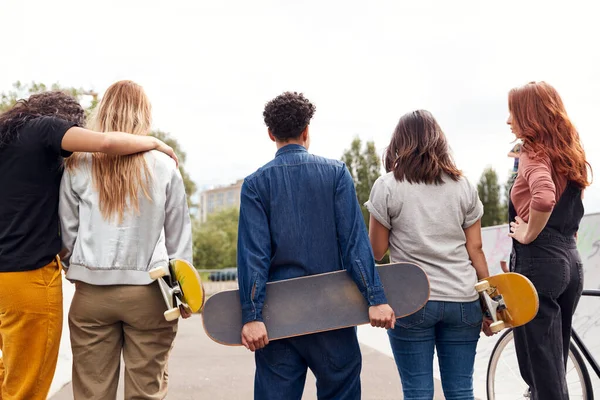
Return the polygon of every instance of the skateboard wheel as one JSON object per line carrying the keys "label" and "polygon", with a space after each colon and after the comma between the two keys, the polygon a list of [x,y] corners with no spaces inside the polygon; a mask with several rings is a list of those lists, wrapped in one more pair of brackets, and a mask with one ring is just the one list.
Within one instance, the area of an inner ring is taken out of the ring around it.
{"label": "skateboard wheel", "polygon": [[149,273],[151,279],[155,280],[159,278],[163,277],[167,275],[167,272],[165,268],[163,267],[157,267],[150,270]]}
{"label": "skateboard wheel", "polygon": [[483,292],[488,289],[489,289],[490,286],[488,281],[484,280],[479,282],[475,285],[475,290],[479,293]]}
{"label": "skateboard wheel", "polygon": [[505,328],[505,324],[504,321],[498,320],[500,321],[493,322],[490,326],[490,330],[494,333],[495,333],[499,332]]}
{"label": "skateboard wheel", "polygon": [[164,316],[167,321],[172,321],[178,319],[180,316],[180,312],[179,308],[173,308],[164,312]]}

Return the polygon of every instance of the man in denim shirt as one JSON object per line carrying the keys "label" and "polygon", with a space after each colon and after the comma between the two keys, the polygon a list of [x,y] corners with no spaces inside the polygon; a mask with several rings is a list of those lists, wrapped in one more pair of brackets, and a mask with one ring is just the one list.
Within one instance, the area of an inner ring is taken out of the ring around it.
{"label": "man in denim shirt", "polygon": [[[310,140],[308,126],[316,108],[301,94],[286,92],[269,102],[263,113],[269,136],[278,148],[276,158],[245,179],[242,188],[238,240],[238,273],[243,322],[242,342],[250,351],[256,351],[255,399],[301,399],[308,367],[317,377],[317,390],[319,399],[360,399],[361,391],[360,379],[361,357],[355,327],[269,342],[267,330],[261,318],[267,282],[347,269],[368,303],[371,325],[384,328],[392,328],[395,322],[394,312],[387,303],[381,283],[375,267],[373,254],[350,174],[342,162],[312,155],[307,152]],[[309,302],[311,298],[298,298],[299,302]]]}

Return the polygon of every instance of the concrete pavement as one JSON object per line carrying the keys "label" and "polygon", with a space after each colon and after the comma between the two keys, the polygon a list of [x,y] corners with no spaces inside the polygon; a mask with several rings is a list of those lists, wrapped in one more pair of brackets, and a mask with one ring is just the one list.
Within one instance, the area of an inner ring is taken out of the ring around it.
{"label": "concrete pavement", "polygon": [[[180,321],[178,333],[169,363],[169,394],[167,399],[184,400],[211,399],[253,399],[253,390],[254,359],[252,353],[241,347],[227,347],[215,343],[207,337],[202,326],[202,319],[200,315],[194,315],[191,319]],[[363,355],[362,384],[363,399],[371,400],[402,399],[400,380],[393,359],[367,346],[361,346]],[[315,378],[309,370],[303,399],[316,399]],[[59,391],[51,400],[73,400],[70,383]],[[436,380],[436,400],[443,399],[440,383]],[[123,390],[121,385],[117,399],[123,400]]]}

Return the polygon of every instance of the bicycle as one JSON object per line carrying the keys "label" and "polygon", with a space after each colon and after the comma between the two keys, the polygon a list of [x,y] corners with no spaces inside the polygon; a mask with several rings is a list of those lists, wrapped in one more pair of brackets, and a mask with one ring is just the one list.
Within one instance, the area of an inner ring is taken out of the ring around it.
{"label": "bicycle", "polygon": [[[512,330],[507,330],[496,343],[492,351],[488,365],[486,383],[488,400],[497,400],[521,398],[529,398],[529,390],[526,384],[522,381],[519,371],[514,347]],[[569,399],[575,399],[594,400],[594,395],[591,379],[584,359],[588,362],[598,378],[600,378],[600,366],[573,328],[571,335],[571,340],[567,365],[567,383],[569,387]],[[600,290],[583,290],[582,296],[600,297]],[[506,375],[506,371],[500,368],[507,365],[510,369],[509,362],[517,366]],[[521,389],[511,383],[520,382]],[[509,382],[512,377],[513,381]]]}

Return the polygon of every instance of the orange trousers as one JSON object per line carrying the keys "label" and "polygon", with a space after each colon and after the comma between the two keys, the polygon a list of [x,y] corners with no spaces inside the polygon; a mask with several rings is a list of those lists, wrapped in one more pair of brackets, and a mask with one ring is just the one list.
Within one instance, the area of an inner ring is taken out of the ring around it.
{"label": "orange trousers", "polygon": [[0,349],[2,353],[0,360],[0,400],[46,400],[54,375],[57,362],[63,321],[62,279],[61,274],[62,267],[58,258],[38,270],[19,272],[0,272]]}

